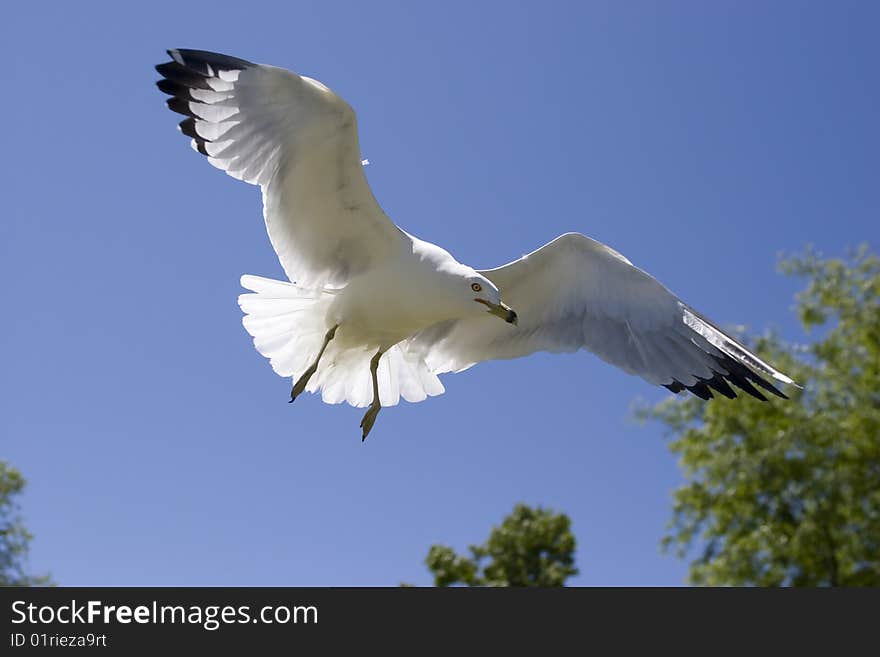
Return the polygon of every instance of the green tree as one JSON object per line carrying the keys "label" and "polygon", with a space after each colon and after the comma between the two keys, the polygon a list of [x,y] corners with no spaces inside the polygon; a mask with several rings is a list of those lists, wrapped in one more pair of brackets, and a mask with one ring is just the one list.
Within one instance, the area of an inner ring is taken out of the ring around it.
{"label": "green tree", "polygon": [[470,557],[458,555],[453,549],[442,545],[432,545],[425,562],[434,575],[435,587],[462,584],[469,586],[521,586],[554,587],[564,586],[565,580],[579,572],[574,566],[575,538],[570,529],[570,519],[564,514],[557,514],[550,510],[517,504],[512,513],[505,518],[500,526],[493,527],[485,544],[469,546]]}
{"label": "green tree", "polygon": [[20,473],[6,462],[0,460],[0,586],[33,586],[51,584],[48,576],[31,576],[25,574],[24,568],[32,536],[24,526],[19,511],[17,500],[25,485],[25,481]]}
{"label": "green tree", "polygon": [[690,568],[690,581],[703,585],[880,586],[880,259],[863,247],[846,259],[823,259],[813,252],[781,262],[782,272],[806,278],[807,286],[797,297],[796,309],[805,330],[819,335],[809,346],[790,346],[770,334],[754,342],[758,353],[804,385],[803,390],[791,390],[791,400],[763,403],[744,395],[733,401],[722,398],[706,403],[699,400],[672,398],[650,408],[642,408],[638,415],[663,422],[674,437],[669,448],[680,457],[687,483],[674,492],[673,518],[663,544],[684,556],[700,546]]}

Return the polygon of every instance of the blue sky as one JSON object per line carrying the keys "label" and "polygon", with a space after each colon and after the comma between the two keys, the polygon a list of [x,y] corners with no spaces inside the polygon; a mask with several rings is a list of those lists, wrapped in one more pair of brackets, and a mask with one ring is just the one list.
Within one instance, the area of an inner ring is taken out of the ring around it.
{"label": "blue sky", "polygon": [[62,585],[361,585],[430,584],[423,560],[431,543],[444,542],[460,550],[481,539],[518,501],[561,509],[573,517],[582,585],[682,584],[687,565],[658,549],[680,474],[657,426],[640,426],[630,418],[633,399],[657,401],[669,394],[583,353],[483,364],[463,374],[446,376],[444,396],[383,411],[367,443],[360,444],[359,409],[324,405],[314,395],[287,405],[290,382],[275,375],[242,328],[236,301],[241,273],[283,277],[264,231],[257,189],[226,177],[190,150],[154,83],[167,46],[207,49],[286,67],[318,78],[348,100],[358,113],[368,178],[383,208],[404,228],[479,268],[502,264],[572,229],[609,243],[716,322],[777,329],[786,339],[804,340],[790,309],[798,283],[775,273],[777,254],[811,244],[831,255],[862,241],[878,244],[880,117],[878,5],[870,2],[284,3],[30,3],[8,5],[2,32],[5,211],[0,227],[0,266],[5,281],[0,455],[21,469],[29,481],[22,509],[35,535],[30,567],[51,573]]}

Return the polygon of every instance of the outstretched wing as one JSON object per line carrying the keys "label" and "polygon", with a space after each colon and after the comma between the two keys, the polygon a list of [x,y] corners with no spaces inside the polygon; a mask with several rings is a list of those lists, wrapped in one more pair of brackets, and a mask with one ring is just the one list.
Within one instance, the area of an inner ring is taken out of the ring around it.
{"label": "outstretched wing", "polygon": [[379,261],[405,242],[401,232],[382,211],[369,189],[361,161],[355,114],[349,105],[318,81],[278,68],[214,53],[183,49],[167,51],[173,60],[155,67],[165,77],[156,84],[162,91],[173,96],[167,102],[169,108],[188,117],[180,123],[180,130],[191,138],[194,149],[207,156],[211,164],[238,179],[262,187],[264,216],[270,240],[289,279],[303,285],[338,287]]}
{"label": "outstretched wing", "polygon": [[518,312],[519,325],[514,327],[489,316],[446,322],[422,331],[410,341],[409,348],[422,354],[433,372],[459,371],[483,360],[517,358],[537,351],[570,352],[583,348],[630,373],[678,393],[685,389],[707,400],[712,397],[711,389],[731,398],[736,396],[729,382],[761,400],[766,399],[758,388],[785,397],[764,376],[789,384],[794,382],[686,305],[650,275],[637,268],[615,250],[582,235],[569,232],[532,253],[499,268],[480,272],[498,286],[504,301]]}

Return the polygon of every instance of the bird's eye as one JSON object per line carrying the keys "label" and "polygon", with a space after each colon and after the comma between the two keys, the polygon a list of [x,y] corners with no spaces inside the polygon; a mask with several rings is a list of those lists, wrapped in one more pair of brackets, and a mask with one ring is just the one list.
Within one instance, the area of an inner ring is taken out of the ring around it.
{"label": "bird's eye", "polygon": [[481,292],[482,290],[482,286],[478,283],[472,283],[471,287],[474,292]]}

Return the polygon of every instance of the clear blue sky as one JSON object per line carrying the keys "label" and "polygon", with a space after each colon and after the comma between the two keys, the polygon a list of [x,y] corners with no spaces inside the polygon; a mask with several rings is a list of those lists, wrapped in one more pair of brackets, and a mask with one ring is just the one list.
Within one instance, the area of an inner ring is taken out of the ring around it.
{"label": "clear blue sky", "polygon": [[502,264],[571,229],[608,242],[718,323],[777,329],[786,339],[804,340],[790,310],[798,283],[775,273],[777,254],[812,244],[831,255],[861,241],[880,242],[878,3],[799,2],[354,3],[9,3],[1,29],[4,217],[0,225],[0,261],[4,285],[1,453],[30,480],[22,508],[34,534],[31,570],[50,571],[62,585],[383,585],[431,583],[422,561],[431,543],[445,542],[460,550],[477,541],[519,501],[553,507],[572,516],[582,574],[573,582],[584,585],[681,584],[687,565],[658,551],[674,489],[682,480],[658,426],[641,427],[630,418],[633,399],[660,400],[668,394],[582,353],[485,364],[445,379],[445,396],[384,411],[365,445],[357,428],[363,410],[323,404],[314,396],[287,405],[290,382],[274,375],[241,326],[237,298],[241,273],[283,277],[262,225],[258,190],[228,178],[191,151],[154,84],[167,47],[208,49],[290,68],[318,78],[348,100],[358,112],[367,173],[379,202],[399,224],[478,268]]}

